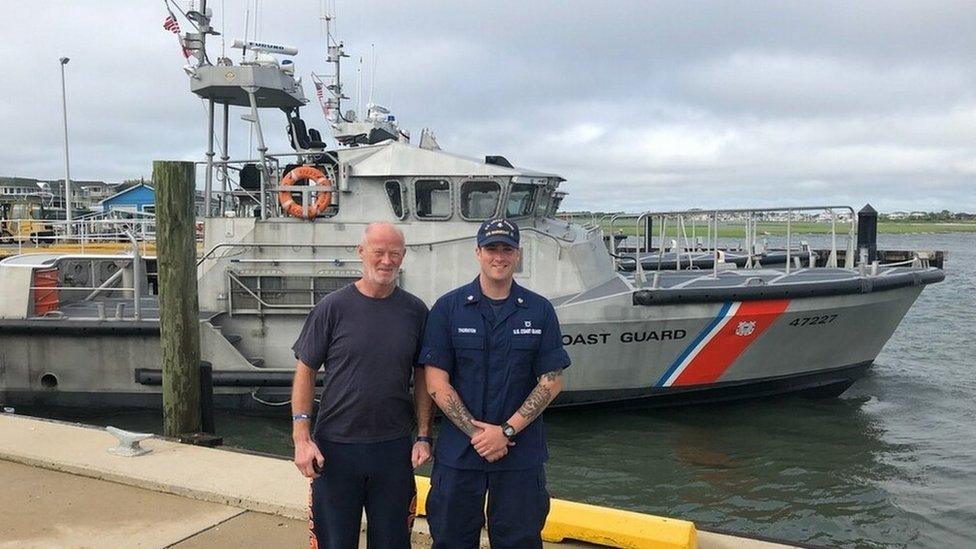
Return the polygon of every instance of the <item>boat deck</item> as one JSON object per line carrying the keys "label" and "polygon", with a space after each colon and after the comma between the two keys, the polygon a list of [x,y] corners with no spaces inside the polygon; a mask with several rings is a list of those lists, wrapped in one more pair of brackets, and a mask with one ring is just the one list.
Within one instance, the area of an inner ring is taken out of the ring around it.
{"label": "boat deck", "polygon": [[784,268],[732,269],[715,271],[702,269],[682,270],[644,270],[643,281],[639,282],[636,272],[625,272],[599,285],[578,294],[563,296],[552,299],[554,306],[565,306],[626,294],[634,294],[635,301],[648,300],[637,304],[649,304],[651,295],[655,303],[698,302],[749,299],[769,299],[862,293],[937,282],[944,280],[944,271],[935,267],[921,268],[906,266],[882,267],[875,275],[853,270],[823,267],[792,269],[788,275]]}

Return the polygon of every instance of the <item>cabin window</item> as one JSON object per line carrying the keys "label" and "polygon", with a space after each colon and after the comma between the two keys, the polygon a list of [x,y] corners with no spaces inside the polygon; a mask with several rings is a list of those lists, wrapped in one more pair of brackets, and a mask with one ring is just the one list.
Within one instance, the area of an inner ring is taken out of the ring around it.
{"label": "cabin window", "polygon": [[494,217],[500,197],[501,189],[499,183],[492,181],[467,181],[462,184],[460,193],[461,215],[464,219],[473,220],[482,220]]}
{"label": "cabin window", "polygon": [[404,215],[403,185],[398,180],[390,180],[385,183],[385,188],[390,201],[390,203],[396,217],[402,219]]}
{"label": "cabin window", "polygon": [[539,218],[548,216],[548,211],[551,201],[552,196],[548,189],[545,189],[539,192],[535,209],[535,216]]}
{"label": "cabin window", "polygon": [[551,207],[550,216],[555,216],[560,206],[562,201],[566,194],[561,192],[557,193],[553,197]]}
{"label": "cabin window", "polygon": [[452,214],[450,185],[448,181],[440,180],[417,180],[415,184],[416,208],[416,215],[421,218],[434,219],[448,219]]}
{"label": "cabin window", "polygon": [[516,217],[529,215],[532,210],[533,196],[536,186],[531,184],[517,183],[512,183],[506,206],[506,217]]}

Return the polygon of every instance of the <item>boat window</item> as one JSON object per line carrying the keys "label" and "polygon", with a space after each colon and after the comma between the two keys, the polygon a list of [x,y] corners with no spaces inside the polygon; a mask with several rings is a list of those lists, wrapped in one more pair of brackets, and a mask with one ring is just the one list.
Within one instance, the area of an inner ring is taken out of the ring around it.
{"label": "boat window", "polygon": [[545,217],[548,215],[548,211],[551,200],[551,196],[550,189],[544,187],[538,194],[535,210],[535,217]]}
{"label": "boat window", "polygon": [[385,188],[395,215],[400,219],[404,218],[403,189],[403,185],[397,180],[390,180],[385,183]]}
{"label": "boat window", "polygon": [[562,201],[565,196],[565,193],[559,192],[554,195],[552,200],[550,216],[555,216],[558,211]]}
{"label": "boat window", "polygon": [[501,189],[499,183],[492,181],[467,181],[462,184],[460,193],[461,215],[464,219],[473,220],[484,220],[495,216],[500,196]]}
{"label": "boat window", "polygon": [[417,180],[415,184],[416,208],[416,215],[421,218],[436,219],[446,219],[450,217],[452,212],[451,203],[450,186],[449,182],[442,180]]}
{"label": "boat window", "polygon": [[532,210],[532,200],[536,185],[528,184],[512,183],[511,188],[506,206],[506,217],[516,217],[528,215]]}

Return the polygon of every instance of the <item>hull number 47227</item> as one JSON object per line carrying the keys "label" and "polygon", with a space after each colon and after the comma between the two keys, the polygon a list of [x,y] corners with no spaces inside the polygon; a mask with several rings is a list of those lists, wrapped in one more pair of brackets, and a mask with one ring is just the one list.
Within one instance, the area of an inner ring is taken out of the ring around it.
{"label": "hull number 47227", "polygon": [[836,313],[831,315],[823,315],[817,316],[796,318],[789,323],[790,326],[809,326],[829,324],[833,322],[838,316]]}

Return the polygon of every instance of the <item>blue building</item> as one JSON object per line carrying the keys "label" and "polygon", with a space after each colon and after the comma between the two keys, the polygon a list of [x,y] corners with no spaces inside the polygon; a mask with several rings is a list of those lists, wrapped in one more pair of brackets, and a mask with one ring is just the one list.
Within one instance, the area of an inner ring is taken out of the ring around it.
{"label": "blue building", "polygon": [[103,212],[109,212],[115,210],[131,212],[146,213],[155,214],[155,192],[153,188],[145,184],[138,184],[117,193],[99,202]]}

